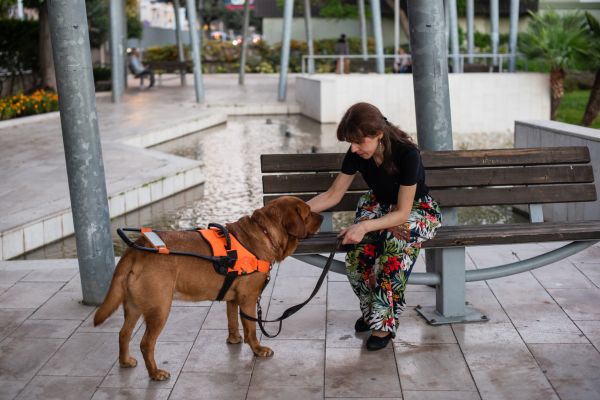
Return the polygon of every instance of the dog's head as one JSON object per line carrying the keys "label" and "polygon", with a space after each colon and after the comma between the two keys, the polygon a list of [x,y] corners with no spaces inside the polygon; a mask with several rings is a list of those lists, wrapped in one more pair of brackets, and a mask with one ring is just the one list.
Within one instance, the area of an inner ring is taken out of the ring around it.
{"label": "dog's head", "polygon": [[299,198],[291,196],[282,196],[270,202],[262,208],[253,212],[252,219],[258,222],[267,232],[276,253],[276,261],[280,261],[294,252],[297,246],[299,239],[303,239],[317,232],[321,224],[323,217],[320,215],[311,211],[309,206],[304,201]]}

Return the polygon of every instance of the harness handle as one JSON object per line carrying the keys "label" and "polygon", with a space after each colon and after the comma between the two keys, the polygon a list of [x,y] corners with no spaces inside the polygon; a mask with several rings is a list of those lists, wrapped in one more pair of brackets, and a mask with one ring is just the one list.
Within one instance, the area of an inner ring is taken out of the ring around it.
{"label": "harness handle", "polygon": [[209,228],[207,229],[216,228],[225,237],[226,243],[225,247],[228,252],[231,248],[231,241],[229,232],[227,228],[226,227],[216,223],[209,223],[207,227]]}
{"label": "harness handle", "polygon": [[[266,337],[271,338],[278,336],[280,334],[282,327],[282,321],[294,314],[306,305],[318,292],[329,270],[336,252],[342,243],[343,237],[340,237],[336,242],[335,246],[332,250],[323,269],[323,271],[318,280],[315,288],[309,297],[302,303],[293,306],[285,310],[280,317],[273,320],[262,320],[262,308],[260,304],[260,296],[257,301],[257,318],[252,317],[243,312],[240,307],[240,316],[250,321],[257,322],[261,331]],[[263,323],[279,322],[279,327],[277,333],[271,335],[266,330]]]}

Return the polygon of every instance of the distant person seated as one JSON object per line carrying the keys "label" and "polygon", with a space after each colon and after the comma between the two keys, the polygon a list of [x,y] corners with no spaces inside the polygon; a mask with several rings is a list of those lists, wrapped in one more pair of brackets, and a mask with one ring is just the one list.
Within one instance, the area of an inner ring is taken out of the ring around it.
{"label": "distant person seated", "polygon": [[131,51],[129,65],[131,71],[136,78],[142,78],[148,75],[150,80],[149,88],[153,86],[155,81],[154,74],[152,70],[144,66],[141,61],[140,56],[138,49],[134,48]]}
{"label": "distant person seated", "polygon": [[[342,34],[336,43],[335,47],[335,51],[336,55],[341,56],[345,56],[349,55],[349,46],[345,34]],[[336,60],[336,73],[340,74],[343,73],[349,73],[350,69],[349,58],[341,57]],[[341,61],[343,58],[343,64]]]}
{"label": "distant person seated", "polygon": [[401,56],[394,61],[393,69],[394,73],[412,73],[412,63],[411,59],[407,53],[404,48],[400,47],[398,49],[398,55]]}

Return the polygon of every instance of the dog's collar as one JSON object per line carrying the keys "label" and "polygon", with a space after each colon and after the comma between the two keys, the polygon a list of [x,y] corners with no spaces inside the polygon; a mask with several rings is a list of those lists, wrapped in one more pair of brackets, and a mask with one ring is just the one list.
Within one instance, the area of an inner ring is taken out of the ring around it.
{"label": "dog's collar", "polygon": [[263,233],[267,238],[273,249],[278,252],[281,252],[281,247],[276,245],[267,229],[255,219],[253,219],[256,224],[261,229]]}

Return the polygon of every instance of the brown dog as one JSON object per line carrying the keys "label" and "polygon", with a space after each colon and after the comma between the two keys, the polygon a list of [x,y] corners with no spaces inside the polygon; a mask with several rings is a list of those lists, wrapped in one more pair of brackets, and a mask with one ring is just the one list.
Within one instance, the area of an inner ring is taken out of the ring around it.
{"label": "brown dog", "polygon": [[[102,324],[122,303],[125,320],[119,336],[119,359],[121,367],[136,367],[137,361],[129,355],[129,344],[134,326],[142,314],[147,326],[140,346],[149,375],[154,380],[164,380],[170,377],[169,372],[158,369],[154,356],[154,350],[157,339],[168,318],[173,298],[190,301],[215,300],[224,281],[224,276],[217,273],[210,262],[198,258],[174,255],[166,255],[137,250],[129,248],[124,254],[117,266],[107,296],[95,315],[94,325]],[[320,215],[312,212],[307,204],[297,197],[285,196],[274,200],[252,214],[227,225],[229,232],[258,258],[272,263],[281,261],[295,251],[299,240],[317,232],[323,219]],[[238,306],[249,316],[256,317],[256,301],[262,290],[268,274],[257,272],[237,277],[223,299],[227,301],[228,343],[241,343],[238,321]],[[170,249],[211,255],[210,247],[196,231],[165,231],[158,234]],[[244,342],[249,344],[255,355],[263,357],[271,356],[274,352],[269,348],[261,345],[257,339],[255,322],[242,319]],[[150,247],[146,239],[141,237],[137,243]]]}

